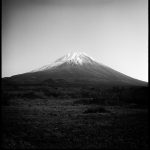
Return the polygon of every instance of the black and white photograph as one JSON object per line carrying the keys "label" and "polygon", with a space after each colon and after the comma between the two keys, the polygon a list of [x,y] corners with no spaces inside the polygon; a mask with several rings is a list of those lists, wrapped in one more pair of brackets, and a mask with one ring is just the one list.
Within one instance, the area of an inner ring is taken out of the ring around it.
{"label": "black and white photograph", "polygon": [[149,86],[148,71],[148,0],[2,0],[2,46],[1,95],[1,120],[2,126],[1,149],[46,149],[50,150],[57,149],[90,149],[105,150],[109,149],[134,150],[149,150],[149,137],[148,133],[149,129],[148,118],[148,90]]}

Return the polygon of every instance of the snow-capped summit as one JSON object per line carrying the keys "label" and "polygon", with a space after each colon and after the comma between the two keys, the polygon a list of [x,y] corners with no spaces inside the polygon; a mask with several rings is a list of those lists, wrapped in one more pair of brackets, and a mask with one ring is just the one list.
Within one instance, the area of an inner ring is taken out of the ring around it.
{"label": "snow-capped summit", "polygon": [[69,53],[66,55],[57,60],[56,61],[56,62],[60,61],[69,63],[73,63],[81,65],[84,63],[91,63],[91,61],[95,61],[85,53],[83,52],[72,52],[70,53]]}
{"label": "snow-capped summit", "polygon": [[73,52],[69,53],[60,59],[61,60],[63,61],[70,62],[78,64],[82,64],[84,60],[85,54],[86,53],[76,52]]}
{"label": "snow-capped summit", "polygon": [[56,67],[64,63],[77,65],[90,64],[94,63],[95,60],[91,57],[89,57],[86,53],[82,52],[71,52],[58,59],[54,62],[48,65],[42,67],[38,69],[31,71],[34,72],[48,70],[54,67]]}

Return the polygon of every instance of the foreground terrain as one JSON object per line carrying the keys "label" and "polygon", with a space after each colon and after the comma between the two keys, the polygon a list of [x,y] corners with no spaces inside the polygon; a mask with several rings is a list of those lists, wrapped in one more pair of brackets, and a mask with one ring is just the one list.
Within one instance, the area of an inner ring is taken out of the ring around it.
{"label": "foreground terrain", "polygon": [[[45,87],[40,90],[41,86],[37,87],[28,87],[22,86],[18,87],[4,86],[3,89],[2,124],[3,122],[2,146],[3,148],[12,149],[66,149],[76,149],[74,148],[83,149],[89,149],[93,148],[98,149],[148,149],[148,111],[146,107],[143,103],[148,98],[143,95],[142,96],[143,90],[137,91],[141,94],[137,96],[132,94],[127,94],[129,90],[119,90],[116,88],[109,90],[100,91],[96,89],[81,89],[77,88],[73,89],[69,88],[64,90],[55,87],[51,88]],[[134,103],[136,99],[137,103]],[[131,103],[127,102],[131,100]]]}

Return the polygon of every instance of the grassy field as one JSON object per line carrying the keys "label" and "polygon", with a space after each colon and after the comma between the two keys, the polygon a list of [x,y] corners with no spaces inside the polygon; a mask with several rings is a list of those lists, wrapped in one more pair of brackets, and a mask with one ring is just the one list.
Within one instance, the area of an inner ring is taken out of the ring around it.
{"label": "grassy field", "polygon": [[82,149],[92,149],[90,148],[99,149],[148,149],[148,113],[147,109],[139,108],[134,107],[134,105],[126,105],[122,106],[116,105],[106,105],[83,103],[83,101],[87,101],[90,99],[68,98],[60,98],[44,97],[40,98],[32,96],[33,98],[23,97],[12,99],[10,100],[12,101],[11,105],[6,104],[2,106],[2,122],[3,126],[2,131],[2,147],[8,149],[76,149],[74,148]]}

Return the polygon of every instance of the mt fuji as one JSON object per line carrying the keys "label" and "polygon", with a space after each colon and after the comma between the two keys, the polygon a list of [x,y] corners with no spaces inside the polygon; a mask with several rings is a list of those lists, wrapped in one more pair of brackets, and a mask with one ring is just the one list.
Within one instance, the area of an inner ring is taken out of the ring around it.
{"label": "mt fuji", "polygon": [[147,83],[133,78],[128,76],[113,69],[103,64],[96,61],[92,58],[87,55],[87,54],[79,52],[72,52],[58,59],[54,62],[52,63],[26,73],[13,76],[9,78],[4,78],[6,79],[10,79],[8,80],[16,83],[27,84],[33,83],[32,84],[46,83],[50,85],[52,80],[57,81],[61,81],[69,83],[73,85],[74,84],[81,84],[85,85],[90,84],[96,84],[104,86],[111,85],[126,85],[143,86],[147,85]]}

